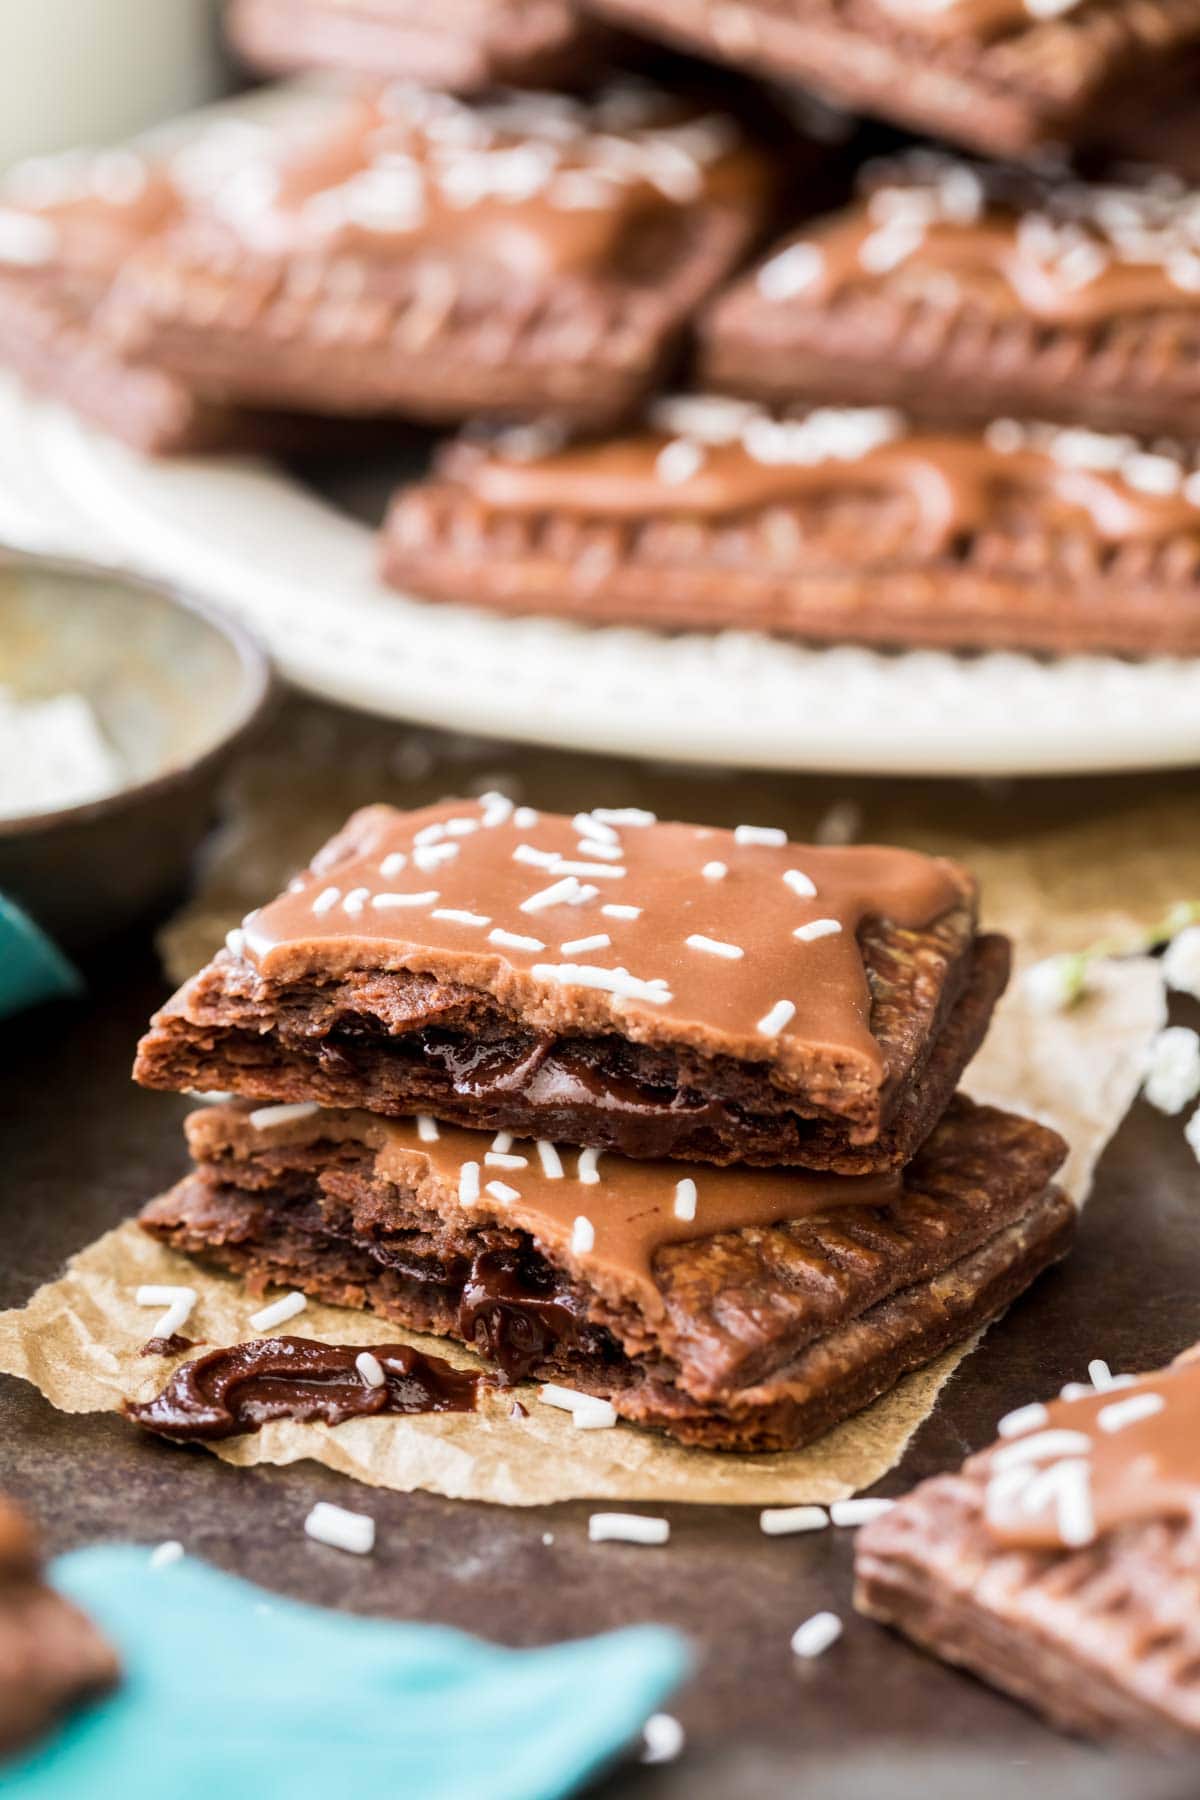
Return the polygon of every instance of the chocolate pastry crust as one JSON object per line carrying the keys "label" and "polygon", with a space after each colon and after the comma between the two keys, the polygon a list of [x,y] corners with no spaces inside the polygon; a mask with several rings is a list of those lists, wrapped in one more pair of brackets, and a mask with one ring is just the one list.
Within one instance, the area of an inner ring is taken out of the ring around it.
{"label": "chocolate pastry crust", "polygon": [[865,167],[857,200],[779,243],[711,304],[701,322],[700,380],[716,388],[780,406],[809,402],[899,406],[927,424],[984,427],[997,417],[1039,419],[1186,443],[1200,438],[1200,237],[1186,186],[1168,181],[1044,179],[1022,171],[917,151]]}
{"label": "chocolate pastry crust", "polygon": [[[257,1131],[244,1107],[226,1104],[191,1116],[188,1129],[197,1172],[145,1209],[142,1224],[173,1247],[207,1258],[246,1277],[254,1287],[282,1281],[338,1304],[371,1308],[414,1329],[460,1338],[515,1378],[557,1379],[610,1398],[622,1416],[719,1449],[780,1449],[809,1440],[997,1313],[1070,1242],[1074,1209],[1050,1184],[1066,1148],[1053,1131],[959,1098],[905,1174],[890,1205],[839,1204],[818,1215],[667,1244],[653,1256],[653,1306],[640,1280],[579,1255],[561,1232],[515,1227],[512,1208],[486,1194],[468,1206],[447,1183],[398,1183],[382,1174],[388,1125],[363,1113],[332,1113]],[[605,1163],[604,1183],[620,1184],[621,1165]],[[603,1232],[603,1184],[592,1207]]]}
{"label": "chocolate pastry crust", "polygon": [[[804,846],[742,847],[731,834],[677,826],[632,827],[626,832],[627,871],[605,889],[643,905],[605,957],[675,958],[694,904],[719,921],[736,919],[751,954],[733,963],[687,947],[671,981],[688,984],[677,1006],[635,1002],[618,1012],[593,988],[550,983],[534,960],[546,945],[508,951],[509,971],[479,927],[458,925],[456,912],[425,918],[438,893],[413,895],[421,903],[378,912],[354,884],[368,879],[387,887],[378,870],[420,833],[475,821],[471,811],[450,806],[408,816],[384,807],[363,809],[319,855],[299,886],[256,915],[246,932],[262,940],[253,960],[247,943],[223,951],[160,1011],[140,1046],[134,1075],[144,1086],[229,1091],[261,1099],[355,1106],[395,1117],[423,1111],[466,1125],[592,1145],[633,1156],[812,1167],[861,1174],[905,1163],[941,1115],[982,1036],[1009,973],[1007,940],[976,935],[974,885],[957,866],[868,849],[831,853]],[[527,833],[505,825],[462,838],[461,858],[425,877],[408,868],[396,880],[458,880],[462,895],[483,894],[497,922],[562,934],[610,923],[592,904],[525,914],[511,900],[555,874],[518,861],[524,835],[571,850],[572,823],[547,816]],[[893,857],[905,880],[922,882],[932,922],[906,927],[867,915],[859,934],[795,945],[786,925],[835,904],[836,872],[888,868]],[[780,983],[812,986],[813,1030],[765,1037],[751,1023]],[[817,898],[797,901],[780,876],[794,858],[815,871]],[[312,912],[326,883],[359,909]],[[699,864],[722,853],[733,871],[718,885],[703,879]],[[705,1023],[705,1007],[721,1007],[735,1027],[734,1034]],[[844,1040],[830,1005],[847,1012],[852,1034]],[[413,931],[438,951],[409,948]],[[853,991],[865,982],[861,1018]]]}
{"label": "chocolate pastry crust", "polygon": [[350,416],[392,414],[436,424],[478,415],[553,417],[559,424],[596,427],[629,416],[669,362],[690,316],[748,251],[763,226],[773,180],[769,163],[729,118],[653,90],[635,97],[642,113],[623,126],[623,90],[616,85],[587,100],[508,90],[471,106],[445,95],[392,88],[265,160],[257,203],[252,182],[234,176],[126,265],[100,316],[105,335],[128,357],[151,361],[220,402]]}
{"label": "chocolate pastry crust", "polygon": [[18,1511],[0,1496],[0,1756],[11,1754],[36,1740],[73,1707],[99,1695],[115,1684],[120,1671],[116,1655],[87,1617],[43,1581],[39,1553],[30,1528]]}
{"label": "chocolate pastry crust", "polygon": [[609,35],[596,21],[582,18],[568,0],[442,0],[436,8],[418,0],[239,0],[231,0],[225,26],[233,46],[248,63],[271,74],[310,69],[342,69],[377,78],[394,78],[460,93],[472,93],[501,85],[573,86],[592,71],[610,48]]}
{"label": "chocolate pastry crust", "polygon": [[1200,1593],[1197,1581],[1197,1529],[1194,1517],[1127,1524],[1078,1550],[1021,1549],[996,1544],[984,1521],[985,1458],[976,1456],[960,1472],[926,1481],[861,1533],[856,1547],[857,1610],[900,1630],[939,1657],[962,1666],[1038,1711],[1063,1730],[1098,1737],[1120,1736],[1160,1748],[1195,1749],[1200,1726]]}
{"label": "chocolate pastry crust", "polygon": [[867,0],[742,0],[716,8],[701,0],[588,0],[594,11],[615,23],[777,79],[794,80],[851,107],[992,155],[1026,157],[1041,149],[1088,142],[1111,131],[1115,115],[1135,117],[1150,111],[1157,96],[1181,86],[1194,66],[1200,35],[1200,8],[1194,0],[1088,0],[1076,10],[1039,21],[1020,3],[981,4],[960,0],[940,9]]}
{"label": "chocolate pastry crust", "polygon": [[[1181,496],[1195,476],[1195,460],[1171,452],[1154,463],[1174,486],[1173,504],[1124,483],[1122,462],[1138,475],[1138,447],[1089,435],[1092,471],[1068,464],[1081,434],[1007,420],[985,431],[924,429],[883,408],[776,415],[747,405],[742,442],[702,445],[704,418],[733,421],[736,403],[694,395],[677,403],[683,427],[677,436],[660,428],[520,464],[466,440],[443,453],[433,477],[397,492],[381,535],[380,562],[385,580],[402,591],[510,614],[542,614],[594,625],[627,624],[664,630],[752,630],[814,642],[1183,656],[1200,651],[1200,507]],[[831,443],[857,425],[867,443],[872,418],[891,434],[855,457],[838,453],[792,465],[756,460],[745,446],[823,431]],[[669,457],[690,454],[704,459],[692,480],[664,480]]]}

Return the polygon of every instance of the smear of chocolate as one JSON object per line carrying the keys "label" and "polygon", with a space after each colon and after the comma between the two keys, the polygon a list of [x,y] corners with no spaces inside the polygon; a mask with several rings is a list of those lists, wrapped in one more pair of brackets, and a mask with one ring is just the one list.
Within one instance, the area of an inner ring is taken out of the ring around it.
{"label": "smear of chocolate", "polygon": [[579,1337],[581,1304],[554,1276],[553,1271],[514,1251],[495,1251],[476,1256],[461,1296],[458,1325],[460,1334],[481,1356],[499,1366],[508,1382],[524,1379],[560,1344],[575,1344]]}
{"label": "smear of chocolate", "polygon": [[[283,1418],[336,1425],[357,1417],[475,1410],[481,1377],[455,1370],[448,1362],[402,1344],[330,1345],[298,1337],[284,1336],[259,1339],[213,1351],[178,1368],[162,1391],[147,1403],[126,1403],[126,1416],[148,1431],[180,1441],[212,1441],[256,1431],[271,1420]],[[377,1358],[385,1374],[385,1384],[371,1387],[357,1371],[356,1360],[365,1350]]]}
{"label": "smear of chocolate", "polygon": [[166,1357],[182,1354],[195,1346],[195,1341],[174,1332],[168,1336],[153,1336],[144,1343],[139,1352],[140,1356],[161,1356]]}

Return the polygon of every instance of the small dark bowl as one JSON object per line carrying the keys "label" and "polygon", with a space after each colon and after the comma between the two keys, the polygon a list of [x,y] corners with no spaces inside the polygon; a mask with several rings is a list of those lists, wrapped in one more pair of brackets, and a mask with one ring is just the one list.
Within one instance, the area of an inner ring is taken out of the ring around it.
{"label": "small dark bowl", "polygon": [[0,685],[29,700],[73,691],[85,695],[128,777],[125,785],[108,796],[60,810],[0,819],[0,889],[19,902],[50,935],[69,949],[95,943],[136,920],[182,885],[192,854],[212,819],[215,790],[227,763],[264,721],[275,693],[268,657],[241,627],[189,598],[140,578],[88,565],[0,550]]}

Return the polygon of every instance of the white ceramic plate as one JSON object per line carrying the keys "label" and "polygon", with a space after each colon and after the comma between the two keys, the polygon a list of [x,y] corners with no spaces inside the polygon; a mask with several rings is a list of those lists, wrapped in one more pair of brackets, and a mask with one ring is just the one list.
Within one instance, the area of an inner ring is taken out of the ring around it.
{"label": "white ceramic plate", "polygon": [[964,774],[1041,773],[1177,765],[1200,761],[1200,661],[1127,662],[1093,656],[1047,661],[1010,654],[962,658],[935,652],[886,655],[850,648],[807,650],[748,633],[665,637],[633,629],[592,629],[539,619],[508,620],[463,606],[432,605],[388,590],[374,577],[374,542],[369,528],[270,465],[228,460],[152,463],[127,452],[58,409],[27,401],[8,384],[0,388],[0,533],[9,538],[115,561],[168,578],[224,605],[258,631],[288,676],[302,688],[372,713],[513,739],[674,760],[785,769]]}

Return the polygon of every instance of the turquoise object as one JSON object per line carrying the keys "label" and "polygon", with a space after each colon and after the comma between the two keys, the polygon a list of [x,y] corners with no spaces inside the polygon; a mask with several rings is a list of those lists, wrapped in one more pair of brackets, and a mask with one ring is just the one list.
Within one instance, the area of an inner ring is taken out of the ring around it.
{"label": "turquoise object", "polygon": [[0,893],[0,1020],[47,1000],[78,995],[83,992],[84,984],[78,971],[21,907]]}
{"label": "turquoise object", "polygon": [[[119,1546],[76,1551],[51,1565],[50,1580],[90,1615],[120,1651],[125,1679],[114,1694],[77,1714],[35,1751],[0,1771],[3,1800],[110,1800],[466,1800],[548,1800],[571,1792],[637,1741],[643,1724],[688,1670],[685,1641],[664,1627],[641,1626],[540,1650],[509,1651],[442,1627],[371,1620],[288,1601],[187,1558],[153,1569],[148,1549]],[[403,1603],[403,1565],[395,1569],[397,1600]]]}

